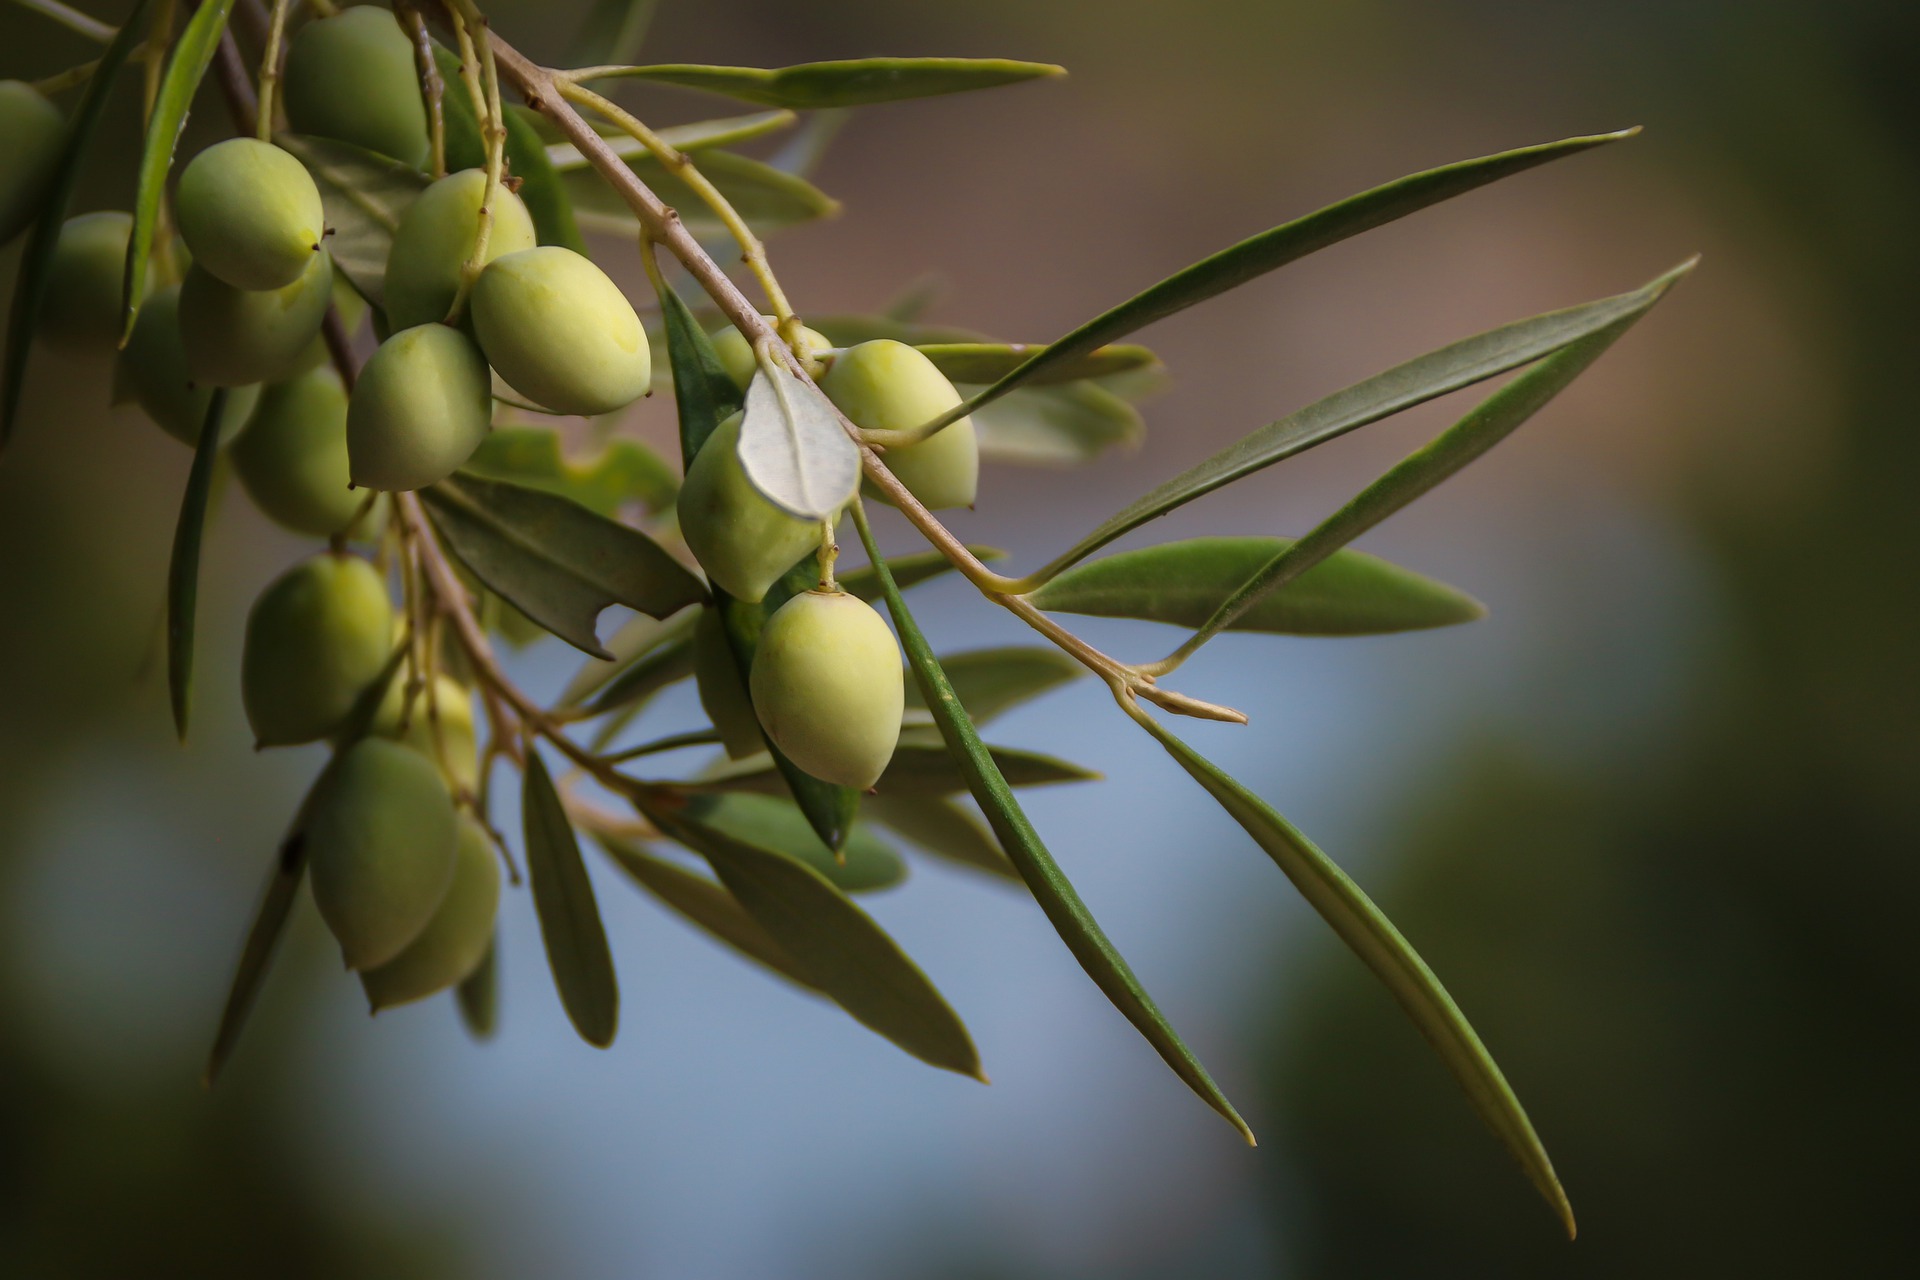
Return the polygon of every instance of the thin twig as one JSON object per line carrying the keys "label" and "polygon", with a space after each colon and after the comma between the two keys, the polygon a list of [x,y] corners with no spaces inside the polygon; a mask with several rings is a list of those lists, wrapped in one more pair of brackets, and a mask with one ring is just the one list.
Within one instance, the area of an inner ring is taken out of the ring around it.
{"label": "thin twig", "polygon": [[18,6],[50,19],[78,34],[102,44],[109,43],[118,33],[116,28],[55,0],[13,0]]}
{"label": "thin twig", "polygon": [[262,141],[272,141],[275,93],[280,79],[281,51],[286,21],[290,7],[290,0],[274,0],[269,23],[259,74],[257,137]]}

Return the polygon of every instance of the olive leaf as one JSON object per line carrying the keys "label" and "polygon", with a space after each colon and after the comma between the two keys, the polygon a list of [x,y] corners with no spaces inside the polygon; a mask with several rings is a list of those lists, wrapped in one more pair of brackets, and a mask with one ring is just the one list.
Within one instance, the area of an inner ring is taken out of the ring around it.
{"label": "olive leaf", "polygon": [[863,809],[868,817],[930,853],[957,864],[1019,882],[1022,878],[985,825],[953,798],[938,796],[874,796],[867,797]]}
{"label": "olive leaf", "polygon": [[[1015,369],[1043,347],[1031,344],[974,342],[922,343],[913,344],[952,383],[989,384]],[[1032,387],[1108,376],[1157,366],[1160,362],[1151,350],[1140,345],[1122,344],[1102,347],[1061,362],[1027,381]]]}
{"label": "olive leaf", "polygon": [[329,234],[326,243],[332,262],[356,292],[376,307],[384,307],[384,278],[394,235],[406,210],[428,184],[426,176],[400,162],[348,143],[317,137],[281,133],[275,142],[303,162],[319,188]]}
{"label": "olive leaf", "polygon": [[1025,465],[1074,465],[1090,461],[1109,449],[1135,447],[1146,433],[1141,414],[1117,394],[1091,382],[1082,381],[1058,386],[1020,388],[982,407],[973,415],[982,459]]}
{"label": "olive leaf", "polygon": [[690,641],[695,611],[689,611],[669,623],[674,632],[672,636],[662,635],[657,645],[651,645],[634,662],[608,681],[602,692],[586,708],[586,715],[595,716],[636,706],[668,686],[693,675],[693,653]]}
{"label": "olive leaf", "polygon": [[479,964],[456,988],[456,1001],[463,1024],[472,1038],[480,1042],[490,1038],[496,1030],[498,1009],[498,936],[496,932]]}
{"label": "olive leaf", "polygon": [[[945,796],[969,789],[964,772],[956,765],[937,733],[922,727],[906,726],[892,759],[874,788],[879,795]],[[1102,774],[1042,753],[1001,746],[988,747],[996,766],[1011,787],[1029,787],[1100,780]],[[722,760],[693,780],[673,785],[700,792],[778,791],[773,762],[763,754],[736,760]]]}
{"label": "olive leaf", "polygon": [[[890,557],[886,562],[892,578],[901,591],[954,571],[955,566],[942,552],[930,551]],[[836,581],[842,590],[870,603],[880,598],[883,590],[878,574],[871,564],[840,572]],[[1005,559],[1007,553],[1003,550],[982,545],[969,544],[967,549],[975,558],[988,563]]]}
{"label": "olive leaf", "polygon": [[610,659],[587,658],[554,702],[556,710],[577,707],[642,658],[687,633],[696,610],[683,612],[665,620],[658,620],[639,613],[625,620],[605,643]]}
{"label": "olive leaf", "polygon": [[[1081,676],[1085,669],[1076,661],[1056,648],[1037,646],[1010,646],[975,650],[942,656],[941,663],[953,688],[975,725],[985,724],[1011,708]],[[906,707],[924,712],[927,706],[916,682],[909,682],[906,692]]]}
{"label": "olive leaf", "polygon": [[595,618],[608,604],[623,604],[660,619],[707,597],[700,580],[644,533],[593,513],[572,499],[511,483],[462,473],[420,492],[445,543],[475,577],[547,630],[597,658],[611,657],[595,637]]}
{"label": "olive leaf", "polygon": [[769,500],[797,518],[833,520],[858,489],[861,463],[859,452],[824,393],[778,361],[763,362],[748,387],[739,437],[739,457],[748,480]]}
{"label": "olive leaf", "polygon": [[716,939],[770,971],[808,990],[817,990],[792,959],[721,884],[649,853],[638,844],[601,833],[595,837],[621,870],[655,898]]}
{"label": "olive leaf", "polygon": [[612,1045],[619,1015],[617,981],[594,894],[567,813],[537,750],[529,749],[523,772],[522,806],[528,873],[544,945],[565,1012],[583,1040],[601,1049]]}
{"label": "olive leaf", "polygon": [[684,64],[595,68],[594,79],[629,78],[699,90],[771,106],[810,109],[851,107],[984,89],[1039,78],[1063,76],[1066,69],[1055,65],[999,59],[873,57],[864,59],[821,62],[770,69]]}
{"label": "olive leaf", "polygon": [[234,0],[209,0],[198,7],[175,43],[151,109],[139,168],[132,226],[123,273],[123,316],[120,341],[122,346],[130,339],[145,291],[154,238],[166,189],[166,181],[189,109],[226,28]]}
{"label": "olive leaf", "polygon": [[[751,140],[793,125],[799,117],[790,110],[780,109],[664,127],[654,131],[662,142],[681,152],[693,152],[718,147],[724,147]],[[546,146],[548,163],[558,173],[587,168],[591,162],[573,143],[557,142]],[[624,133],[616,133],[605,138],[606,146],[617,156],[629,160],[649,154],[640,140]]]}
{"label": "olive leaf", "polygon": [[641,442],[625,438],[608,439],[592,457],[572,460],[563,454],[559,433],[547,427],[497,427],[489,433],[462,469],[487,478],[504,480],[567,497],[599,515],[611,518],[630,503],[639,503],[651,512],[671,506],[679,483],[675,474],[660,456]]}
{"label": "olive leaf", "polygon": [[[1124,552],[1072,568],[1029,596],[1041,609],[1100,617],[1134,618],[1197,628],[1254,573],[1295,544],[1291,538],[1211,536]],[[1477,620],[1486,614],[1483,604],[1455,588],[1365,553],[1349,549],[1337,551],[1234,620],[1231,630],[1321,636],[1367,635],[1441,627]]]}
{"label": "olive leaf", "polygon": [[810,866],[843,892],[854,894],[890,888],[904,880],[908,870],[892,847],[861,823],[853,826],[837,857],[827,850],[797,806],[785,799],[748,793],[695,796],[679,814],[681,821],[778,852]]}
{"label": "olive leaf", "polygon": [[[763,232],[831,216],[839,212],[839,203],[802,177],[727,150],[716,148],[701,151],[696,160],[700,172],[754,228]],[[639,227],[632,209],[592,168],[580,168],[559,175],[582,226],[588,230],[629,237]],[[722,230],[723,225],[692,186],[647,154],[635,154],[627,164],[656,195],[679,212],[687,225],[702,235]]]}
{"label": "olive leaf", "polygon": [[624,62],[636,56],[658,7],[658,0],[594,0],[578,27],[561,65],[572,67]]}
{"label": "olive leaf", "polygon": [[229,395],[225,388],[213,388],[183,495],[170,556],[167,593],[167,660],[170,703],[177,734],[183,742],[187,734],[191,697],[198,583],[204,527],[221,439],[220,421]]}
{"label": "olive leaf", "polygon": [[771,155],[768,162],[776,169],[802,178],[810,178],[820,166],[830,145],[850,119],[851,111],[845,107],[810,111],[800,128]]}
{"label": "olive leaf", "polygon": [[742,407],[742,395],[721,363],[709,337],[674,288],[663,280],[660,294],[669,359],[673,379],[683,470],[691,465],[701,446],[719,423]]}
{"label": "olive leaf", "polygon": [[853,507],[854,521],[869,555],[878,565],[887,603],[914,675],[973,797],[979,803],[999,841],[1066,946],[1094,982],[1187,1086],[1253,1144],[1253,1133],[1159,1009],[1093,917],[1024,814],[994,756],[979,737],[932,650],[885,569],[862,509]]}
{"label": "olive leaf", "polygon": [[98,126],[105,101],[123,65],[141,39],[141,22],[149,0],[137,0],[95,65],[67,127],[61,153],[47,181],[45,193],[19,262],[6,332],[4,355],[0,357],[0,451],[11,438],[24,390],[27,360],[49,283],[53,253],[67,215],[81,163]]}

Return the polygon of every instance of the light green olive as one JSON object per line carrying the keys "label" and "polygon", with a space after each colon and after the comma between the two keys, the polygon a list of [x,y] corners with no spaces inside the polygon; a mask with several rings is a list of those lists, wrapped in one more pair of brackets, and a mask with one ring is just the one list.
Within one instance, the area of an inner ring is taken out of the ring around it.
{"label": "light green olive", "polygon": [[315,904],[341,947],[348,968],[363,971],[389,963],[423,933],[446,896],[453,879],[459,825],[451,796],[434,767],[416,752],[384,739],[368,738],[347,749],[333,763],[309,809],[304,832]]}
{"label": "light green olive", "polygon": [[34,220],[61,155],[66,124],[58,108],[30,84],[16,80],[0,81],[0,246],[9,242]]}
{"label": "light green olive", "polygon": [[820,524],[789,515],[759,492],[748,478],[737,454],[741,416],[737,412],[715,429],[695,457],[676,500],[681,534],[709,577],[731,596],[753,603],[763,599],[768,589],[802,558],[818,546],[821,536]]}
{"label": "light green olive", "polygon": [[[439,764],[443,748],[445,769],[452,784],[472,794],[477,788],[478,754],[472,695],[464,686],[446,674],[438,674],[432,686],[431,705],[423,689],[415,694],[409,706],[404,671],[391,681],[371,727],[372,734],[404,743]],[[439,741],[436,747],[435,732],[437,723]]]}
{"label": "light green olive", "polygon": [[467,461],[491,427],[491,386],[485,361],[471,339],[456,330],[436,323],[416,326],[394,334],[378,347],[363,369],[351,397],[347,422],[347,437],[352,480],[358,486],[390,491],[418,489],[445,478]]}
{"label": "light green olive", "polygon": [[747,688],[734,657],[718,608],[703,607],[693,635],[694,671],[699,699],[730,758],[739,759],[765,750],[765,745]]}
{"label": "light green olive", "polygon": [[290,41],[283,82],[283,102],[293,131],[345,141],[391,157],[415,168],[424,168],[429,146],[427,115],[418,80],[412,44],[391,13],[376,6],[358,6],[300,27]]}
{"label": "light green olive", "polygon": [[197,381],[217,386],[234,386],[278,380],[298,367],[320,329],[331,295],[332,269],[328,255],[313,254],[302,276],[292,284],[278,290],[256,291],[236,289],[196,265],[189,269],[180,294],[180,320],[189,366]]}
{"label": "light green olive", "polygon": [[197,154],[181,173],[174,201],[179,230],[197,266],[234,288],[255,291],[283,289],[301,279],[320,250],[326,222],[319,192],[307,169],[287,151],[256,138],[238,137],[221,142]]}
{"label": "light green olive", "polygon": [[766,734],[794,764],[818,779],[858,789],[872,788],[884,771],[897,745],[904,702],[902,655],[892,633],[872,606],[843,592],[810,591],[792,598],[771,616],[760,636],[750,677],[751,699]]}
{"label": "light green olive", "polygon": [[50,261],[47,285],[35,333],[49,345],[66,351],[109,350],[116,345],[122,329],[125,261],[132,228],[132,215],[118,211],[101,211],[72,217],[62,226]]}
{"label": "light green olive", "polygon": [[[757,362],[753,349],[739,329],[730,324],[722,327],[710,335],[717,356],[728,375],[739,389],[745,390],[757,369]],[[803,326],[801,330],[801,345],[807,353],[830,351],[833,345],[829,339],[812,328]],[[770,325],[774,324],[774,317],[762,316]]]}
{"label": "light green olive", "polygon": [[[213,389],[194,381],[189,369],[179,318],[180,287],[168,284],[144,301],[131,337],[116,366],[116,374],[147,416],[174,438],[190,446],[196,445],[210,408]],[[230,389],[222,416],[222,438],[230,438],[249,419],[261,391],[256,384]]]}
{"label": "light green olive", "polygon": [[[870,430],[907,430],[921,425],[962,402],[960,395],[925,355],[910,346],[887,338],[859,344],[841,353],[819,385],[855,425]],[[882,461],[916,498],[930,510],[972,506],[977,494],[979,455],[976,432],[970,417],[963,417],[920,443],[885,451]],[[869,496],[882,497],[869,486]]]}
{"label": "light green olive", "polygon": [[650,379],[650,349],[635,309],[612,281],[588,259],[561,246],[527,249],[495,259],[481,274],[470,298],[475,329],[489,362],[516,392],[556,413],[594,415],[623,407],[646,393]]}
{"label": "light green olive", "polygon": [[269,585],[254,604],[247,620],[241,670],[243,703],[259,747],[315,742],[339,728],[361,693],[380,675],[392,650],[392,609],[384,579],[367,561],[351,555],[323,553],[298,564]]}
{"label": "light green olive", "polygon": [[[444,319],[456,295],[462,270],[473,250],[486,183],[485,171],[470,168],[439,180],[422,192],[402,215],[389,256],[385,278],[386,319],[393,328],[401,329]],[[502,187],[496,190],[486,255],[488,261],[537,246],[532,219],[518,196]]]}
{"label": "light green olive", "polygon": [[421,933],[392,959],[377,967],[361,971],[361,981],[373,1012],[422,999],[463,981],[479,966],[491,944],[501,890],[498,857],[485,832],[470,818],[462,815],[458,822],[452,877],[444,897]]}
{"label": "light green olive", "polygon": [[344,533],[361,509],[366,495],[350,488],[346,438],[347,394],[336,370],[322,365],[265,388],[247,425],[229,448],[238,478],[257,507],[273,521],[297,533],[324,538]]}

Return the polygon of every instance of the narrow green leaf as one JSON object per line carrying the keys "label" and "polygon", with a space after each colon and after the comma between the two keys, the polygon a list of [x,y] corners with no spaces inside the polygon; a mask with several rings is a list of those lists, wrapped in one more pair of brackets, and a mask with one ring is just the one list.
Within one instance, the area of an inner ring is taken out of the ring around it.
{"label": "narrow green leaf", "polygon": [[955,863],[1021,883],[1021,876],[984,824],[952,798],[928,796],[875,796],[867,797],[863,808],[867,816],[930,853]]}
{"label": "narrow green leaf", "polygon": [[581,21],[573,39],[567,47],[564,66],[580,67],[611,63],[624,63],[636,55],[658,7],[658,0],[596,0]]}
{"label": "narrow green leaf", "polygon": [[509,171],[521,184],[517,193],[534,223],[538,244],[563,246],[585,256],[589,251],[577,221],[566,187],[550,161],[545,143],[529,118],[530,108],[513,105],[506,110],[507,137],[505,151]]}
{"label": "narrow green leaf", "polygon": [[462,474],[420,491],[437,527],[459,560],[476,578],[546,629],[596,657],[611,657],[595,636],[595,620],[604,607],[618,602],[660,619],[707,597],[701,581],[644,533],[597,515],[568,498],[501,481]]}
{"label": "narrow green leaf", "polygon": [[605,688],[586,708],[587,716],[596,716],[637,705],[667,686],[694,675],[691,639],[695,610],[672,619],[667,625],[673,628],[672,636],[661,636],[659,644],[651,647],[606,684]]}
{"label": "narrow green leaf", "polygon": [[614,518],[621,509],[635,502],[655,513],[672,505],[679,484],[676,474],[660,456],[641,442],[623,437],[605,441],[591,457],[571,458],[563,453],[560,433],[547,427],[495,427],[462,469],[488,478],[504,480],[566,497],[603,517]]}
{"label": "narrow green leaf", "polygon": [[800,128],[771,155],[768,162],[776,169],[800,177],[810,179],[824,161],[827,150],[851,118],[851,108],[835,108],[808,112]]}
{"label": "narrow green leaf", "polygon": [[1444,166],[1395,180],[1271,229],[1198,261],[1085,323],[1040,351],[966,402],[952,417],[971,412],[1051,368],[1230,290],[1328,246],[1495,181],[1551,161],[1634,135],[1636,128],[1527,147]]}
{"label": "narrow green leaf", "polygon": [[870,557],[881,565],[883,589],[912,670],[975,800],[980,805],[1001,844],[1066,946],[1097,986],[1196,1095],[1227,1120],[1252,1144],[1252,1132],[1164,1016],[1098,925],[1026,817],[990,751],[979,738],[936,657],[888,575],[859,504],[854,507],[856,525]]}
{"label": "narrow green leaf", "polygon": [[[937,734],[924,726],[906,726],[892,759],[875,788],[878,795],[941,796],[967,791],[969,784],[963,768],[956,765]],[[1100,780],[1100,773],[1044,754],[1010,747],[996,746],[988,748],[999,772],[1011,787],[1028,787]],[[721,792],[747,791],[765,793],[779,789],[772,760],[762,754],[735,761],[722,760],[701,776],[682,785],[691,790]]]}
{"label": "narrow green leaf", "polygon": [[566,811],[537,750],[528,751],[523,776],[522,804],[528,874],[545,947],[561,1001],[578,1034],[589,1044],[605,1049],[614,1041],[618,1012],[618,991],[612,960],[592,888]]}
{"label": "narrow green leaf", "polygon": [[681,821],[789,856],[817,871],[833,885],[849,895],[891,888],[904,880],[908,870],[893,848],[862,824],[854,825],[837,859],[822,842],[797,806],[783,798],[745,793],[695,796],[680,814]]}
{"label": "narrow green leaf", "polygon": [[215,465],[221,442],[220,422],[229,392],[219,387],[212,392],[183,495],[170,557],[167,599],[167,647],[170,702],[177,735],[185,741],[190,713],[198,581],[203,534]]}
{"label": "narrow green leaf", "polygon": [[395,232],[404,213],[430,181],[425,175],[395,160],[341,141],[282,133],[275,142],[301,161],[315,180],[321,196],[329,234],[325,245],[334,265],[358,294],[377,307],[383,307],[385,270]]}
{"label": "narrow green leaf", "polygon": [[474,971],[456,987],[456,1000],[462,1022],[471,1037],[477,1041],[485,1041],[492,1037],[497,1027],[498,1009],[498,938],[497,932],[484,957]]}
{"label": "narrow green leaf", "polygon": [[1109,449],[1135,447],[1145,435],[1141,414],[1123,398],[1094,383],[1084,381],[1051,387],[1023,387],[982,407],[973,416],[983,459],[1023,465],[1069,466],[1090,462]]}
{"label": "narrow green leaf", "polygon": [[[697,167],[743,218],[762,232],[833,216],[838,213],[840,203],[800,176],[784,172],[763,162],[715,147],[699,153]],[[631,209],[594,169],[582,168],[560,175],[581,224],[586,230],[622,236],[632,236],[638,224]],[[691,186],[647,155],[636,155],[628,161],[629,167],[665,202],[679,211],[688,226],[704,236],[722,229],[722,225]]]}
{"label": "narrow green leaf", "polygon": [[673,837],[704,856],[732,896],[794,962],[810,983],[835,999],[853,1018],[929,1064],[984,1080],[975,1048],[965,1026],[933,985],[896,943],[862,910],[812,868],[780,853],[717,831],[683,823],[673,814],[649,810],[647,816]]}
{"label": "narrow green leaf", "polygon": [[125,20],[102,53],[70,119],[59,160],[47,182],[42,204],[19,261],[7,328],[4,355],[0,357],[0,451],[10,440],[22,399],[29,352],[48,285],[53,251],[67,215],[80,167],[118,73],[141,38],[142,20],[149,0],[137,0]]}
{"label": "narrow green leaf", "polygon": [[1299,892],[1391,992],[1467,1093],[1476,1111],[1510,1151],[1573,1236],[1575,1225],[1570,1205],[1528,1117],[1484,1044],[1438,979],[1403,936],[1362,891],[1331,859],[1266,803],[1144,713],[1135,716],[1175,759],[1273,859]]}
{"label": "narrow green leaf", "polygon": [[1690,263],[1637,290],[1500,326],[1410,360],[1326,397],[1257,430],[1163,484],[1129,505],[1033,576],[1043,581],[1135,528],[1230,483],[1357,428],[1543,358],[1572,343],[1649,309]]}
{"label": "narrow green leaf", "polygon": [[175,151],[189,110],[228,23],[233,0],[205,0],[194,13],[173,48],[150,114],[138,176],[138,183],[123,279],[122,346],[131,336],[145,290],[156,227]]}
{"label": "narrow green leaf", "polygon": [[587,657],[554,703],[557,709],[576,708],[641,659],[682,634],[680,629],[686,615],[677,615],[664,621],[638,614],[626,619],[605,644],[612,656],[611,661]]}
{"label": "narrow green leaf", "polygon": [[[892,557],[886,561],[892,578],[902,591],[953,571],[954,565],[938,550]],[[837,580],[842,590],[870,603],[882,597],[882,587],[878,574],[870,564],[838,573]],[[969,545],[968,549],[976,558],[989,563],[1005,559],[1006,551],[981,545]]]}
{"label": "narrow green leaf", "polygon": [[647,892],[702,930],[754,962],[808,990],[817,990],[797,964],[719,883],[649,853],[637,844],[601,834],[597,839],[619,867]]}
{"label": "narrow green leaf", "polygon": [[[941,663],[951,685],[976,726],[986,723],[1014,707],[1081,676],[1086,669],[1056,648],[1041,646],[1010,646],[976,650],[943,656]],[[917,683],[908,683],[906,707],[925,710],[926,705]]]}
{"label": "narrow green leaf", "polygon": [[683,468],[689,467],[701,446],[718,424],[743,406],[742,394],[725,370],[710,339],[671,283],[662,282],[661,303],[676,403]]}
{"label": "narrow green leaf", "polygon": [[[799,117],[792,111],[780,109],[664,127],[654,130],[660,140],[682,152],[694,152],[716,147],[732,146],[792,126]],[[556,172],[562,173],[589,167],[589,160],[572,143],[556,142],[547,145],[548,161]],[[628,134],[617,132],[605,138],[608,147],[618,156],[628,160],[647,153],[645,145]]]}
{"label": "narrow green leaf", "polygon": [[[1163,622],[1197,628],[1254,573],[1293,545],[1293,539],[1260,537],[1215,537],[1188,540],[1124,552],[1070,569],[1029,596],[1033,603],[1048,611]],[[1317,636],[1369,635],[1441,627],[1473,621],[1486,615],[1483,604],[1452,587],[1365,553],[1345,548],[1330,556],[1234,620],[1231,630]]]}
{"label": "narrow green leaf", "polygon": [[[981,385],[995,382],[1045,347],[1035,344],[1013,343],[957,342],[916,344],[918,349],[952,382]],[[1029,380],[1029,385],[1040,386],[1106,376],[1153,367],[1159,363],[1153,352],[1144,346],[1126,344],[1101,347],[1055,365]]]}
{"label": "narrow green leaf", "polygon": [[864,59],[810,63],[775,69],[679,64],[598,68],[595,78],[630,78],[700,90],[770,106],[809,109],[852,107],[971,91],[1065,74],[1065,69],[1054,65],[999,59],[873,57]]}

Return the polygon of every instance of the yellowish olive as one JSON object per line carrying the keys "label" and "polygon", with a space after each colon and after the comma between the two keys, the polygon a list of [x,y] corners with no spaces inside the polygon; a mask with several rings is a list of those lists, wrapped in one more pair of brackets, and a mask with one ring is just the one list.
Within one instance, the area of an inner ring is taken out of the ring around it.
{"label": "yellowish olive", "polygon": [[646,393],[651,373],[649,343],[634,308],[613,282],[588,259],[562,246],[545,246],[508,254],[491,262],[481,274],[470,297],[474,327],[489,362],[515,391],[549,410],[563,414],[596,415],[624,407]]}
{"label": "yellowish olive", "polygon": [[[925,355],[910,346],[887,338],[859,344],[839,354],[819,385],[855,425],[870,430],[909,430],[962,403],[960,395]],[[884,451],[883,462],[917,499],[930,510],[972,506],[978,490],[979,453],[976,432],[970,417],[963,417],[920,443]],[[869,496],[883,496],[868,486]]]}
{"label": "yellowish olive", "polygon": [[241,670],[243,703],[259,747],[318,741],[338,729],[362,692],[380,675],[391,652],[392,609],[384,579],[366,560],[351,555],[322,553],[300,563],[269,585],[254,604],[247,620]]}
{"label": "yellowish olive", "polygon": [[766,749],[745,681],[741,677],[717,607],[703,607],[693,635],[694,670],[699,699],[730,758],[740,759]]}
{"label": "yellowish olive", "polygon": [[[397,330],[444,319],[457,293],[461,273],[473,250],[486,184],[485,171],[470,168],[434,182],[409,205],[396,231],[385,274],[385,308],[388,323]],[[485,261],[535,247],[537,240],[531,217],[519,197],[502,186],[496,190]]]}
{"label": "yellowish olive", "polygon": [[8,243],[37,217],[40,205],[61,155],[66,123],[58,108],[30,84],[16,80],[0,81],[0,246]]}
{"label": "yellowish olive", "polygon": [[180,322],[189,365],[197,381],[216,386],[235,386],[279,380],[298,367],[320,329],[331,296],[332,268],[326,253],[315,253],[300,278],[284,288],[267,291],[238,290],[195,264],[188,272],[180,294]]}
{"label": "yellowish olive", "polygon": [[424,324],[395,333],[379,346],[364,367],[352,394],[346,426],[351,474],[355,485],[389,491],[418,489],[447,477],[470,457],[491,428],[491,387],[485,361],[470,337],[440,324]]}
{"label": "yellowish olive", "polygon": [[453,785],[471,794],[478,789],[478,753],[472,694],[447,674],[438,674],[432,685],[431,701],[423,688],[409,701],[406,696],[405,669],[390,682],[370,732],[405,744],[442,766]]}
{"label": "yellowish olive", "polygon": [[[196,444],[210,408],[213,388],[195,382],[189,370],[179,318],[180,286],[168,284],[155,292],[144,301],[131,337],[116,367],[116,376],[147,416],[174,438],[190,446]],[[256,384],[230,389],[222,416],[222,438],[230,437],[249,419],[261,391]]]}
{"label": "yellowish olive", "polygon": [[412,44],[391,13],[377,6],[363,5],[302,25],[290,40],[283,82],[283,101],[294,132],[342,140],[391,157],[417,169],[425,167],[429,146],[427,114],[418,81]]}
{"label": "yellowish olive", "polygon": [[420,934],[392,959],[376,968],[361,970],[361,981],[373,1012],[425,998],[465,980],[483,960],[492,941],[501,888],[498,856],[489,838],[471,817],[459,817],[451,881],[441,902]]}
{"label": "yellowish olive", "polygon": [[902,655],[892,633],[874,608],[848,593],[810,591],[789,599],[768,621],[760,636],[750,677],[751,701],[768,736],[793,763],[818,779],[858,789],[871,788],[884,772],[897,744],[904,704]]}
{"label": "yellowish olive", "polygon": [[820,524],[795,517],[772,503],[750,482],[737,455],[741,417],[738,412],[720,425],[702,446],[687,473],[676,503],[681,534],[709,577],[731,596],[754,603],[801,558],[818,547],[821,536]]}
{"label": "yellowish olive", "polygon": [[198,266],[233,288],[257,291],[282,289],[300,280],[321,248],[325,220],[318,188],[305,167],[289,153],[271,143],[237,136],[198,153],[182,172],[174,201],[180,233]]}
{"label": "yellowish olive", "polygon": [[[744,391],[757,369],[757,362],[753,349],[739,329],[730,324],[715,331],[710,337],[721,364],[736,386]],[[832,349],[832,342],[813,328],[803,326],[801,330],[801,343],[806,353],[824,352]],[[770,325],[774,323],[774,317],[762,316]]]}
{"label": "yellowish olive", "polygon": [[350,488],[346,438],[347,394],[336,370],[322,365],[264,389],[245,428],[229,447],[237,475],[256,506],[269,518],[294,532],[325,538],[345,533],[363,506],[366,495]]}

